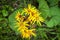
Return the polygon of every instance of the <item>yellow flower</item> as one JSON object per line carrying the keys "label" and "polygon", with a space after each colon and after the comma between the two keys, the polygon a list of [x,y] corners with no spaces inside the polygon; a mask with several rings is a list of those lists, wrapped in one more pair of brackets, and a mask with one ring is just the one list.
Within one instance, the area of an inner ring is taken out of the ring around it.
{"label": "yellow flower", "polygon": [[26,21],[21,21],[25,19],[21,18],[24,16],[19,17],[20,15],[20,13],[17,13],[16,18],[16,20],[19,22],[15,23],[19,26],[18,31],[20,31],[22,37],[25,38],[29,38],[33,35],[34,36],[36,36],[36,34],[32,32],[36,29],[31,29],[29,30],[27,26],[31,26],[28,24],[28,20]]}
{"label": "yellow flower", "polygon": [[36,29],[27,30],[26,28],[25,30],[23,29],[24,31],[20,33],[22,33],[22,37],[25,38],[29,38],[33,35],[34,36],[36,36],[35,33],[32,32]]}
{"label": "yellow flower", "polygon": [[20,12],[18,12],[15,18],[16,18],[17,21],[20,21],[19,18],[20,20],[19,15],[20,17]]}
{"label": "yellow flower", "polygon": [[20,13],[21,12],[18,12],[15,18],[16,18],[17,21],[20,22],[24,20],[24,19]]}
{"label": "yellow flower", "polygon": [[27,29],[29,28],[25,27],[30,25],[26,23],[28,22],[21,22],[16,24],[19,25],[19,26],[18,30]]}
{"label": "yellow flower", "polygon": [[[39,22],[41,21],[42,22],[45,20],[40,16],[41,12],[40,14],[39,12],[36,8],[31,6],[31,4],[28,4],[28,8],[24,8],[24,11],[27,12],[25,13],[29,15],[29,16],[27,20],[28,20],[32,23]],[[41,24],[41,23],[40,22],[40,24]]]}
{"label": "yellow flower", "polygon": [[[21,12],[23,13],[18,12],[15,18],[16,18],[17,23],[15,24],[18,25],[18,29],[17,30],[22,34],[20,35],[24,38],[30,38],[32,35],[35,36],[37,35],[33,32],[35,29],[28,29],[29,25],[30,27],[32,23],[33,24],[36,22],[40,24],[41,26],[41,22],[44,22],[43,16],[42,18],[41,15],[39,14],[41,14],[36,8],[31,6],[31,4],[28,4],[28,8],[23,8],[25,9]],[[21,16],[23,15],[20,15],[24,13],[28,15]],[[26,17],[28,18],[25,18]],[[30,22],[30,23],[29,24],[29,22]]]}
{"label": "yellow flower", "polygon": [[19,22],[18,25],[20,25],[18,29],[21,33],[21,36],[24,38],[29,38],[33,35],[34,36],[36,36],[36,34],[32,32],[36,29],[33,29],[29,30],[28,27],[25,27],[30,25],[26,24],[26,22],[22,22],[21,25]]}
{"label": "yellow flower", "polygon": [[32,13],[30,12],[32,11],[36,8],[34,7],[31,8],[31,4],[28,4],[28,8],[24,8],[24,12],[26,12],[28,14]]}

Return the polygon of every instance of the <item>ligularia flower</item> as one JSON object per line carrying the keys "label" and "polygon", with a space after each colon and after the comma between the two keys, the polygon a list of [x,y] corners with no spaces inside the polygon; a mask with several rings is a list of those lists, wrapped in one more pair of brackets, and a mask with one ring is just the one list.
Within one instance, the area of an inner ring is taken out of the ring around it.
{"label": "ligularia flower", "polygon": [[24,19],[24,17],[18,12],[15,18],[16,18],[17,22],[16,24],[19,26],[18,31],[20,31],[22,37],[25,38],[30,38],[30,36],[33,36],[31,35],[36,36],[34,32],[32,32],[36,29],[28,29],[27,25],[28,26],[29,26],[28,21],[23,21]]}
{"label": "ligularia flower", "polygon": [[[31,4],[28,4],[28,8],[24,8],[22,12],[23,13],[18,12],[15,18],[17,22],[16,24],[19,26],[18,29],[18,31],[22,34],[20,35],[24,38],[30,38],[32,36],[36,36],[35,32],[32,32],[36,30],[37,29],[33,28],[29,29],[29,28],[31,25],[32,24],[36,23],[34,22],[40,23],[41,26],[41,22],[44,22],[44,20],[41,16],[40,14],[41,14],[36,8],[31,6]],[[22,13],[27,14],[23,16],[23,15],[20,14],[24,14]],[[29,16],[26,16],[27,15]],[[26,19],[26,17],[27,17],[27,18]]]}
{"label": "ligularia flower", "polygon": [[25,13],[29,15],[29,16],[27,20],[28,20],[32,23],[39,22],[41,24],[40,22],[43,22],[45,20],[40,16],[41,12],[40,14],[39,12],[36,8],[31,6],[31,4],[28,4],[28,8],[24,8],[24,12],[27,12]]}

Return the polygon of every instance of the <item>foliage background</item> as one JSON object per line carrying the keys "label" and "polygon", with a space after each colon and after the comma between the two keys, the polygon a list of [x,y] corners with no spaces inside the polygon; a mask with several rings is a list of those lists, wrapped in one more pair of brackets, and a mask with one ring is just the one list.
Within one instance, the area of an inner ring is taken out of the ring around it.
{"label": "foliage background", "polygon": [[19,36],[21,35],[16,35],[15,31],[12,30],[9,25],[9,20],[8,19],[9,17],[12,13],[20,8],[22,8],[26,7],[28,3],[30,3],[36,7],[38,9],[39,9],[42,14],[42,15],[45,19],[46,20],[43,24],[42,22],[43,26],[37,29],[37,31],[38,35],[36,36],[39,36],[33,39],[32,37],[31,40],[60,40],[60,0],[0,0],[0,40],[26,40],[28,39],[24,39]]}

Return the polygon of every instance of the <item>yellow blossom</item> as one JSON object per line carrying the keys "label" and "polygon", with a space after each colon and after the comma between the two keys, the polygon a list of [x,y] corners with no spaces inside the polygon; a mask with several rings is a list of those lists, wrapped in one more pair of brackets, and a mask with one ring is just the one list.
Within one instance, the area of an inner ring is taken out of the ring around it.
{"label": "yellow blossom", "polygon": [[17,25],[21,26],[17,29],[21,31],[23,29],[29,29],[25,26],[29,26],[30,25],[25,22],[19,22],[21,23],[17,23]]}
{"label": "yellow blossom", "polygon": [[21,36],[24,38],[29,38],[33,35],[34,36],[36,36],[36,34],[32,32],[36,29],[30,29],[30,30],[25,26],[30,26],[28,25],[27,25],[23,22],[22,24],[18,24],[21,26],[17,29],[21,32]]}
{"label": "yellow blossom", "polygon": [[26,30],[22,29],[25,31],[21,32],[22,33],[22,37],[25,38],[29,38],[33,35],[34,36],[36,36],[34,32],[33,32],[35,29],[28,30],[24,29]]}
{"label": "yellow blossom", "polygon": [[20,12],[18,12],[15,18],[16,18],[16,20],[20,21],[19,18],[20,20],[19,15],[20,17]]}
{"label": "yellow blossom", "polygon": [[24,19],[20,13],[21,12],[18,12],[15,18],[16,18],[17,21],[20,22],[24,20]]}
{"label": "yellow blossom", "polygon": [[[16,18],[17,23],[15,24],[19,26],[18,29],[18,31],[22,34],[20,35],[24,38],[30,38],[32,35],[35,36],[37,35],[33,32],[35,29],[28,29],[29,25],[30,27],[32,23],[33,24],[36,22],[40,24],[41,25],[40,21],[41,22],[44,22],[43,16],[42,18],[41,15],[39,14],[41,14],[36,8],[31,6],[31,4],[28,4],[28,8],[23,8],[25,9],[21,12],[23,13],[18,12],[15,18]],[[22,16],[23,15],[20,15],[24,13],[27,14],[27,18],[25,20],[26,15]],[[29,24],[29,22],[30,22],[30,23]]]}
{"label": "yellow blossom", "polygon": [[41,12],[40,14],[39,12],[36,8],[31,6],[31,4],[28,4],[28,8],[24,8],[24,12],[25,10],[26,14],[30,15],[29,16],[27,20],[28,20],[32,23],[39,22],[41,21],[42,22],[45,20],[40,16]]}
{"label": "yellow blossom", "polygon": [[[25,21],[23,16],[20,16],[22,15],[18,12],[16,16],[17,17],[15,17],[18,22],[16,23],[19,27],[18,26],[18,31],[20,31],[22,37],[25,38],[30,38],[33,34],[33,36],[37,36],[35,35],[37,34],[33,33],[34,32],[32,31],[36,29],[32,29],[29,30],[27,26],[31,26],[28,24],[28,20],[26,21]],[[23,20],[24,20],[24,21],[23,22]]]}

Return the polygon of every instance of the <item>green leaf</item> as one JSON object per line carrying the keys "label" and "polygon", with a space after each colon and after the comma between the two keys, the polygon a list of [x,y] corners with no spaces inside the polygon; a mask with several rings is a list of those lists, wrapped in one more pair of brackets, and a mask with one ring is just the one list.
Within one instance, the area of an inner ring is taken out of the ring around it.
{"label": "green leaf", "polygon": [[20,13],[21,11],[21,9],[19,9],[17,10],[9,16],[9,25],[11,29],[15,31],[16,34],[19,34],[21,32],[19,31],[18,30],[19,26],[15,24],[18,22],[16,21],[15,17],[19,11]]}
{"label": "green leaf", "polygon": [[6,10],[2,10],[2,13],[4,17],[8,16],[8,11]]}
{"label": "green leaf", "polygon": [[57,5],[59,0],[47,0],[50,4],[50,6],[52,6]]}
{"label": "green leaf", "polygon": [[58,6],[53,6],[55,7],[50,7],[50,14],[48,15],[53,16],[59,16],[60,12],[60,8],[59,10]]}
{"label": "green leaf", "polygon": [[9,21],[5,18],[3,18],[0,22],[0,26],[2,27],[6,27],[8,22]]}
{"label": "green leaf", "polygon": [[51,18],[50,20],[46,22],[47,26],[49,27],[53,27],[59,24],[60,22],[60,18],[59,20],[60,16],[60,11],[58,7],[56,5],[55,7],[51,7],[50,10],[50,14],[49,14]]}
{"label": "green leaf", "polygon": [[39,9],[43,17],[46,18],[48,16],[49,12],[49,8],[47,2],[44,0],[38,0],[39,5]]}
{"label": "green leaf", "polygon": [[0,21],[4,19],[0,17]]}
{"label": "green leaf", "polygon": [[54,17],[49,21],[46,22],[48,28],[49,26],[50,28],[55,26],[58,25],[59,25],[60,21],[59,17],[60,17],[60,16],[54,16],[56,17]]}
{"label": "green leaf", "polygon": [[55,22],[54,18],[49,21],[47,23],[46,21],[47,27],[51,27],[55,26],[56,23]]}
{"label": "green leaf", "polygon": [[42,37],[42,39],[46,39],[45,38],[48,40],[48,35],[47,37],[46,31],[50,30],[48,29],[42,28],[38,28],[37,31],[38,34],[36,35]]}

